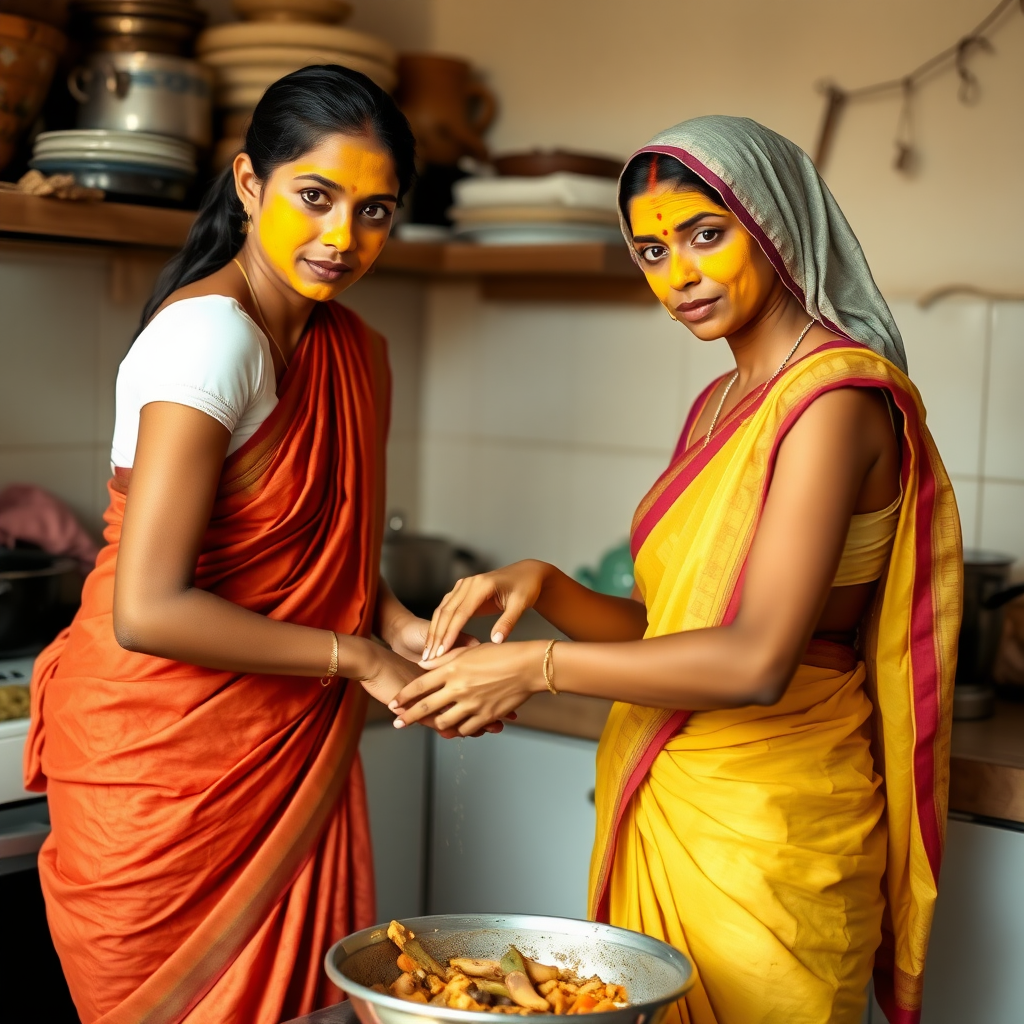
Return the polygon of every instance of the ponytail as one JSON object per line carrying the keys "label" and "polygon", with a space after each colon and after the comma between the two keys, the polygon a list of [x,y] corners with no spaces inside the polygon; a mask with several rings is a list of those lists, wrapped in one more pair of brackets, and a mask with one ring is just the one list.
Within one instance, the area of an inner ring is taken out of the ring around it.
{"label": "ponytail", "polygon": [[136,337],[171,293],[213,273],[230,261],[237,253],[243,241],[244,208],[237,195],[232,167],[228,166],[219,174],[205,196],[182,249],[165,265],[157,279],[151,296],[144,308]]}
{"label": "ponytail", "polygon": [[[244,147],[258,179],[264,183],[278,166],[294,161],[333,134],[373,136],[390,151],[399,183],[399,202],[408,190],[414,175],[415,144],[410,125],[389,95],[366,76],[338,65],[310,66],[288,75],[271,85],[258,103],[247,130]],[[204,198],[183,248],[166,264],[143,311],[137,336],[162,304],[175,291],[214,273],[235,257],[243,242],[244,209],[236,191],[233,169],[229,166],[217,177]]]}

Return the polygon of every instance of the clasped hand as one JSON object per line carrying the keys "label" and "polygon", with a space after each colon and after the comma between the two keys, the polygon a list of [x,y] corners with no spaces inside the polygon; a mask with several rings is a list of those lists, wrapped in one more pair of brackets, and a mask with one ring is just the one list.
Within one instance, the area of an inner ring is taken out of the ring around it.
{"label": "clasped hand", "polygon": [[[428,671],[407,683],[388,706],[396,715],[395,726],[400,728],[417,721],[430,723],[444,735],[475,735],[514,714],[515,709],[533,694],[546,688],[542,670],[546,641],[501,645],[525,610],[533,606],[540,595],[549,566],[531,559],[488,573],[460,580],[435,611],[426,636],[419,665]],[[459,643],[464,626],[473,615],[501,613],[492,633],[493,643],[468,647]]]}

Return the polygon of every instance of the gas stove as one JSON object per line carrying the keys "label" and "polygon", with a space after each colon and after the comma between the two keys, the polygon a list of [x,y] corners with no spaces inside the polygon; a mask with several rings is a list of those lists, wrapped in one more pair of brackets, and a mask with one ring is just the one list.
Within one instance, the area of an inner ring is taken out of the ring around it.
{"label": "gas stove", "polygon": [[[29,725],[28,717],[0,721],[0,805],[39,797],[38,795],[25,790],[22,783],[22,767],[24,747]],[[24,657],[0,658],[0,686],[29,684],[35,659],[34,655]]]}

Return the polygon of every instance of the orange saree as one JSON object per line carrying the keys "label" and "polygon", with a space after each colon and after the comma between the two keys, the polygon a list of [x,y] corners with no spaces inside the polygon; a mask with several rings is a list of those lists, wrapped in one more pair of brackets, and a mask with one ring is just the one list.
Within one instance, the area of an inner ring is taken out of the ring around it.
{"label": "orange saree", "polygon": [[[77,1008],[85,1024],[271,1024],[339,998],[322,973],[321,958],[332,939],[374,922],[373,878],[364,790],[357,752],[367,699],[361,687],[338,679],[325,689],[316,679],[234,674],[125,651],[115,641],[112,625],[113,584],[129,471],[118,471],[111,482],[105,546],[84,589],[82,607],[74,622],[36,661],[25,769],[28,788],[47,791],[53,829],[40,854],[39,867],[50,927]],[[195,577],[195,585],[270,617],[367,637],[373,618],[380,550],[389,382],[383,341],[347,310],[331,303],[317,308],[284,380],[278,405],[253,437],[227,459]]]}

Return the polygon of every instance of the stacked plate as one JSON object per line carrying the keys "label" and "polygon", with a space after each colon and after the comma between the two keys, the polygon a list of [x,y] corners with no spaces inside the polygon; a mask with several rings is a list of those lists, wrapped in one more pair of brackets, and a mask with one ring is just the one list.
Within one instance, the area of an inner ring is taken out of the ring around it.
{"label": "stacked plate", "polygon": [[71,173],[79,185],[101,189],[115,197],[133,201],[182,202],[196,174],[196,151],[192,144],[166,136],[140,132],[94,129],[43,132],[36,138],[31,166],[46,174]]}
{"label": "stacked plate", "polygon": [[206,21],[206,15],[194,6],[193,0],[75,0],[74,7],[76,19],[74,37],[86,36],[90,52],[143,52],[190,56],[195,38]]}
{"label": "stacked plate", "polygon": [[601,177],[564,172],[534,177],[483,177],[462,179],[453,186],[455,204],[448,212],[455,225],[453,232],[456,237],[483,244],[550,244],[588,242],[619,242],[621,238],[616,209],[616,181]]}
{"label": "stacked plate", "polygon": [[[339,64],[365,74],[389,93],[397,83],[397,53],[387,42],[374,36],[324,22],[334,8],[336,20],[347,13],[348,5],[319,0],[301,0],[290,7],[280,0],[275,8],[272,0],[258,4],[253,0],[236,0],[235,7],[242,15],[258,16],[259,20],[219,25],[202,32],[196,43],[197,58],[213,70],[217,82],[216,105],[223,115],[224,133],[214,156],[214,165],[225,166],[241,146],[235,128],[244,123],[269,85],[288,74],[305,66],[328,63]],[[317,19],[318,2],[323,11]],[[295,20],[296,14],[307,20]]]}

